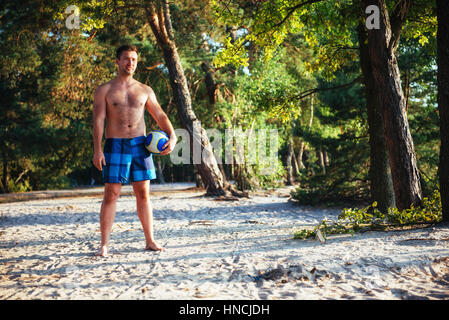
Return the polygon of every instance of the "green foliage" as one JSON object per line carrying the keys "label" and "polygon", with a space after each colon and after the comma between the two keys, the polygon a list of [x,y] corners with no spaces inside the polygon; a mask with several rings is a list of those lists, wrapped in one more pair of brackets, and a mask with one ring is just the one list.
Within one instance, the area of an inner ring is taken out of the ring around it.
{"label": "green foliage", "polygon": [[395,224],[402,224],[425,223],[433,223],[440,222],[442,219],[441,198],[438,190],[435,190],[433,194],[429,197],[424,197],[421,206],[417,207],[413,207],[400,211],[395,208],[391,210],[389,210],[387,216],[385,217],[388,222]]}
{"label": "green foliage", "polygon": [[437,28],[436,6],[435,1],[419,0],[415,0],[409,11],[407,15],[407,20],[405,24],[401,33],[401,37],[408,39],[414,39],[418,40],[419,44],[424,47],[430,43],[435,41],[436,38]]}
{"label": "green foliage", "polygon": [[386,230],[407,225],[418,225],[442,222],[442,217],[441,198],[438,190],[435,190],[430,197],[424,197],[420,206],[402,210],[395,208],[389,208],[387,213],[380,212],[377,208],[377,203],[375,202],[368,206],[360,209],[356,208],[344,208],[339,215],[337,222],[329,222],[324,220],[312,229],[301,229],[294,232],[294,239],[306,239],[315,238],[319,229],[324,237],[333,234],[341,234],[348,233],[353,234],[356,232],[372,230]]}
{"label": "green foliage", "polygon": [[[234,95],[233,100],[219,99],[216,106],[220,116],[224,121],[221,125],[222,129],[237,128],[257,132],[262,129],[267,131],[271,129],[277,130],[279,137],[279,146],[284,145],[289,133],[290,123],[301,116],[301,102],[296,100],[289,100],[285,98],[297,93],[299,89],[314,82],[313,78],[303,76],[304,66],[300,57],[296,57],[293,65],[291,56],[286,48],[280,48],[273,59],[265,62],[262,57],[254,58],[246,72],[240,71],[234,76],[233,81],[228,82]],[[270,158],[266,159],[257,158],[257,164],[250,165],[239,173],[241,178],[247,177],[244,181],[252,181],[254,187],[267,188],[277,186],[282,182],[285,175],[285,169],[280,161],[274,161]],[[248,159],[248,153],[244,158]],[[242,182],[242,185],[249,185]]]}
{"label": "green foliage", "polygon": [[420,206],[402,210],[398,210],[397,208],[389,208],[388,213],[383,213],[378,210],[376,201],[370,206],[360,209],[343,209],[338,218],[340,222],[348,222],[353,225],[370,224],[380,224],[401,225],[410,224],[433,223],[440,222],[442,218],[441,199],[439,191],[436,189],[430,197],[424,197]]}
{"label": "green foliage", "polygon": [[231,38],[227,38],[225,44],[226,49],[219,50],[214,60],[214,64],[216,68],[220,68],[228,64],[232,64],[237,67],[241,66],[246,67],[248,66],[248,62],[247,51],[243,45],[244,39],[238,39],[233,43],[231,42]]}
{"label": "green foliage", "polygon": [[[369,196],[369,147],[368,133],[363,96],[363,91],[361,85],[357,84],[344,90],[322,92],[318,95],[319,101],[314,103],[314,117],[312,127],[308,127],[307,121],[295,127],[294,134],[302,138],[310,151],[306,151],[307,157],[306,168],[301,171],[301,184],[291,196],[301,204],[313,205],[326,203],[330,205],[349,201],[366,200]],[[332,82],[319,81],[321,86],[337,86],[346,82],[348,77],[353,78],[356,71],[356,64],[351,67],[347,67],[336,73],[335,78]],[[324,175],[318,161],[315,150],[319,148],[327,153],[330,160]]]}
{"label": "green foliage", "polygon": [[[360,75],[356,35],[360,12],[359,3],[348,0],[321,1],[311,4],[304,0],[240,1],[235,2],[183,0],[169,3],[177,47],[186,74],[195,112],[205,128],[239,128],[243,130],[276,129],[280,136],[280,158],[285,155],[286,143],[292,137],[296,154],[301,140],[306,145],[306,168],[299,173],[300,187],[294,197],[301,202],[311,204],[369,198],[369,153],[363,88],[357,84],[350,88],[320,92],[314,95],[313,123],[310,127],[310,99],[298,99],[306,90],[342,85]],[[92,154],[91,113],[93,92],[97,86],[115,76],[114,49],[125,42],[137,45],[139,49],[139,64],[135,78],[153,87],[160,103],[176,127],[180,127],[169,83],[169,75],[162,55],[148,25],[145,8],[150,2],[138,0],[131,2],[105,0],[74,1],[62,0],[48,2],[7,0],[0,11],[2,58],[0,62],[0,169],[2,190],[21,191],[70,186],[70,178],[89,181]],[[410,79],[408,115],[426,196],[438,187],[437,176],[439,141],[438,116],[436,112],[435,41],[436,22],[433,2],[416,0],[402,33],[398,56],[402,80]],[[242,175],[254,179],[254,186],[270,187],[278,185],[285,175],[284,164],[280,161],[269,163],[260,162],[244,167]],[[215,81],[217,102],[210,105],[202,67],[203,62],[219,67],[211,70]],[[80,8],[81,30],[69,30],[65,27],[66,9],[71,4]],[[321,174],[315,151],[321,149],[328,153],[330,161],[325,174]],[[237,29],[235,42],[229,37],[231,28]],[[147,129],[157,125],[147,117]],[[151,68],[160,62],[160,67]]]}
{"label": "green foliage", "polygon": [[12,180],[9,180],[8,183],[8,188],[10,192],[25,192],[29,190],[30,190],[30,185],[28,180],[26,180],[20,183],[16,183]]}
{"label": "green foliage", "polygon": [[291,34],[302,34],[304,43],[314,52],[310,60],[304,62],[308,72],[322,72],[323,76],[329,79],[334,79],[334,74],[342,65],[356,58],[357,51],[345,50],[354,46],[355,41],[350,29],[357,25],[356,15],[358,11],[352,2],[347,0],[333,1],[323,1],[310,4],[300,0],[290,1],[280,0],[259,2],[243,5],[232,5],[213,0],[213,8],[219,21],[233,25],[245,25],[245,31],[239,39],[233,43],[228,39],[214,61],[217,67],[233,63],[236,67],[248,65],[248,56],[243,48],[246,43],[253,42],[262,52],[262,58],[265,64],[275,56],[277,48],[286,41]]}
{"label": "green foliage", "polygon": [[283,185],[283,178],[285,175],[285,169],[281,161],[277,160],[269,163],[259,161],[257,168],[256,174],[257,180],[258,178],[259,183],[258,187],[263,188],[261,189],[275,188]]}
{"label": "green foliage", "polygon": [[322,220],[321,223],[312,229],[302,229],[295,231],[293,235],[294,239],[298,239],[302,240],[315,238],[318,237],[318,232],[326,239],[327,235],[334,234],[344,234],[349,233],[353,234],[355,231],[353,228],[345,226],[345,225],[337,223],[330,223],[326,220]]}
{"label": "green foliage", "polygon": [[[287,67],[287,62],[285,50],[279,50],[275,58],[265,64],[261,59],[254,62],[249,73],[241,73],[235,78],[236,88],[235,92],[241,102],[247,105],[251,105],[253,108],[248,108],[251,116],[258,116],[262,112],[268,112],[267,117],[276,118],[285,124],[300,116],[300,108],[299,101],[295,100],[288,101],[286,98],[293,95],[298,91],[298,87],[302,87],[303,83],[306,83],[307,79],[302,79],[302,84],[298,79],[291,75]],[[310,78],[308,82],[313,82]]]}
{"label": "green foliage", "polygon": [[63,0],[59,1],[57,9],[53,13],[53,18],[57,24],[58,23],[65,24],[66,19],[70,16],[65,12],[66,8],[72,5],[76,6],[74,10],[69,14],[78,15],[80,20],[80,30],[84,32],[90,32],[95,29],[102,29],[108,21],[115,10],[125,6],[125,1],[100,0],[78,1],[69,1]]}
{"label": "green foliage", "polygon": [[398,61],[401,72],[401,78],[408,104],[408,119],[412,136],[414,141],[417,160],[422,180],[421,182],[424,195],[429,195],[439,186],[438,181],[438,170],[440,142],[439,121],[439,116],[437,108],[437,80],[435,76],[436,56],[437,56],[435,38],[429,35],[429,41],[422,46],[417,39],[404,37],[401,41],[399,48]]}
{"label": "green foliage", "polygon": [[112,74],[104,60],[104,52],[108,46],[99,46],[96,41],[90,41],[76,30],[70,31],[52,15],[64,11],[66,2],[53,3],[47,7],[35,8],[26,20],[16,21],[29,9],[38,4],[25,1],[18,6],[11,1],[6,4],[6,14],[1,17],[6,27],[0,35],[4,55],[0,65],[0,92],[2,111],[0,117],[1,126],[0,165],[2,174],[2,192],[21,191],[67,187],[71,185],[67,175],[73,171],[90,165],[91,151],[91,112],[93,89]]}
{"label": "green foliage", "polygon": [[[313,73],[318,79],[321,87],[344,84],[360,75],[358,58],[357,27],[363,20],[364,14],[359,2],[349,0],[309,2],[276,0],[272,1],[250,1],[229,4],[219,1],[212,1],[218,19],[223,23],[239,26],[240,35],[237,42],[225,44],[219,58],[220,64],[246,62],[250,57],[241,47],[254,42],[262,53],[265,65],[280,45],[291,46],[293,37],[300,37],[312,53],[305,61],[303,75]],[[294,196],[302,203],[336,202],[340,200],[369,199],[369,150],[365,108],[363,102],[364,93],[358,85],[350,89],[330,91],[319,95],[320,104],[317,108],[318,119],[309,130],[303,113],[294,134],[304,141],[310,151],[320,148],[328,151],[331,160],[330,167],[326,169],[326,175],[314,174],[320,169],[314,162],[317,157],[308,153],[307,169],[301,173],[301,187]],[[439,143],[435,96],[435,43],[436,21],[434,2],[418,0],[413,4],[403,29],[398,55],[401,72],[402,83],[409,86],[407,97],[410,103],[409,117],[423,183],[424,195],[428,194],[438,186],[437,180],[438,150]],[[290,109],[287,103],[299,96],[292,91],[284,90],[284,97],[275,90],[268,91],[258,90],[259,96],[266,101],[272,98],[278,105],[271,103],[274,110]],[[394,10],[394,2],[388,2],[389,10]],[[335,136],[336,130],[341,130],[341,136]],[[334,81],[326,85],[322,79]]]}
{"label": "green foliage", "polygon": [[350,64],[352,60],[357,60],[358,56],[357,39],[355,29],[357,27],[359,11],[357,5],[359,4],[352,1],[343,0],[345,1],[324,1],[310,7],[307,17],[308,22],[304,29],[305,38],[314,53],[314,58],[307,62],[306,67],[311,72],[319,73],[325,79],[331,80],[335,78],[336,72],[346,65]]}

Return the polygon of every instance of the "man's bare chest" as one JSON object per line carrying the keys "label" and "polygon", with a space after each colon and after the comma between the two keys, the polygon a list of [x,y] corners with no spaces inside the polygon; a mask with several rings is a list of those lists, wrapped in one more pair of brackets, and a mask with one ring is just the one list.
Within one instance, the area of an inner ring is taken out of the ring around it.
{"label": "man's bare chest", "polygon": [[148,98],[148,94],[140,90],[115,90],[112,88],[108,93],[106,97],[106,101],[109,108],[116,109],[140,109],[144,108],[144,106]]}

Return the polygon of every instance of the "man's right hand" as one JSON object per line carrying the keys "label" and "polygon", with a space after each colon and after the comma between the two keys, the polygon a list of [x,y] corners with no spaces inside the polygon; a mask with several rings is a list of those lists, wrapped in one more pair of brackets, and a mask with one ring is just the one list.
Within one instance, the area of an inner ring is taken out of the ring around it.
{"label": "man's right hand", "polygon": [[95,152],[93,158],[93,163],[96,168],[101,171],[102,171],[102,165],[106,165],[104,154],[103,152],[99,151],[100,152]]}

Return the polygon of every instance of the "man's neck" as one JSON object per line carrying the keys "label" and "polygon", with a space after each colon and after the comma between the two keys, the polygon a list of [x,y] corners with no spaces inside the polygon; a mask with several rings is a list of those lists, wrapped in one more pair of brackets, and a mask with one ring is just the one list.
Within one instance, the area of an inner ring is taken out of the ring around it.
{"label": "man's neck", "polygon": [[119,74],[117,77],[118,81],[122,84],[130,84],[135,81],[134,80],[132,76],[133,75],[125,74]]}

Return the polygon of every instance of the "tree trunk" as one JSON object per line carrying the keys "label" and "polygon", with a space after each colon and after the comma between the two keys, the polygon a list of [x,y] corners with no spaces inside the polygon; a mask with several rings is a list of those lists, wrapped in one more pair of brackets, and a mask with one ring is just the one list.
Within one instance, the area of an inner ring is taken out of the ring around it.
{"label": "tree trunk", "polygon": [[384,136],[383,121],[379,93],[376,88],[375,80],[373,76],[367,43],[367,36],[363,25],[359,24],[358,35],[360,51],[360,61],[365,88],[366,105],[367,109],[369,134],[370,156],[370,172],[369,170],[371,193],[371,202],[376,201],[378,209],[382,212],[387,212],[389,207],[394,207],[395,205],[393,184],[389,164],[388,152]]}
{"label": "tree trunk", "polygon": [[324,154],[322,150],[322,148],[320,145],[319,152],[319,159],[320,165],[322,169],[322,174],[325,175],[326,175],[326,170],[324,158]]}
{"label": "tree trunk", "polygon": [[[298,163],[295,152],[294,153],[294,148],[292,148],[292,163],[293,167],[294,177],[299,177],[300,175],[300,171]],[[293,143],[292,141],[292,145],[293,147]]]}
{"label": "tree trunk", "polygon": [[[201,65],[201,67],[205,74],[205,83],[209,100],[209,105],[214,106],[216,102],[217,97],[216,92],[218,86],[215,81],[214,78],[213,71],[208,61],[203,61]],[[208,45],[207,38],[205,34],[203,34],[203,42],[202,47],[208,54],[210,53],[210,49]]]}
{"label": "tree trunk", "polygon": [[239,164],[241,163],[235,163],[233,169],[234,167],[233,173],[234,171],[234,180],[237,187],[237,188],[243,192],[245,192],[245,190],[253,190],[258,185],[258,181],[255,181],[257,180],[252,177],[254,177],[254,173],[251,167],[246,165],[245,163]]}
{"label": "tree trunk", "polygon": [[[191,150],[193,151],[194,163],[202,179],[208,195],[225,195],[225,182],[219,169],[208,138],[199,120],[194,113],[192,108],[191,99],[184,73],[173,37],[173,33],[171,29],[171,21],[167,1],[157,1],[157,7],[152,3],[146,9],[149,23],[159,45],[162,50],[165,62],[169,71],[170,83],[173,93],[173,98],[178,111],[178,115],[183,128],[189,132],[191,139]],[[199,163],[195,163],[195,157],[199,157],[195,153],[196,148],[192,147],[196,144],[201,146],[202,154]]]}
{"label": "tree trunk", "polygon": [[406,114],[408,114],[409,103],[410,87],[410,76],[408,71],[406,71],[405,74],[404,81],[405,79],[404,88],[404,93],[405,101],[406,106],[405,107]]}
{"label": "tree trunk", "polygon": [[299,169],[305,169],[305,166],[303,162],[303,155],[305,144],[302,138],[300,142],[299,150],[297,158]]}
{"label": "tree trunk", "polygon": [[394,23],[390,24],[388,12],[384,0],[362,0],[365,9],[369,5],[376,5],[380,10],[380,29],[368,30],[368,45],[371,64],[376,85],[380,93],[380,102],[382,110],[385,138],[389,154],[390,165],[397,207],[401,210],[408,208],[412,205],[420,205],[422,198],[421,187],[414,146],[410,132],[407,117],[405,111],[405,99],[401,87],[399,71],[395,54],[399,38],[398,20],[404,21],[408,1],[399,2],[397,8],[403,4],[402,10],[394,18]]}
{"label": "tree trunk", "polygon": [[199,188],[203,187],[202,180],[200,175],[198,171],[198,170],[195,169],[194,172],[194,177],[195,183],[197,188]]}
{"label": "tree trunk", "polygon": [[293,142],[291,137],[290,136],[288,143],[288,151],[286,160],[287,176],[287,185],[293,185],[294,182],[293,171],[292,161],[293,157]]}
{"label": "tree trunk", "polygon": [[315,150],[317,159],[316,162],[317,165],[321,167],[322,171],[323,176],[324,175],[326,174],[326,170],[324,162],[324,158],[322,150],[322,149],[321,145],[319,148]]}
{"label": "tree trunk", "polygon": [[449,221],[449,1],[445,0],[436,0],[437,8],[438,27],[437,36],[437,56],[438,74],[437,78],[438,84],[438,106],[440,118],[440,133],[441,141],[440,154],[439,177],[441,200],[442,205],[443,221]]}
{"label": "tree trunk", "polygon": [[162,160],[158,159],[154,162],[156,162],[156,166],[157,176],[160,184],[165,184],[166,182],[163,175],[163,169],[161,165],[161,161]]}
{"label": "tree trunk", "polygon": [[[300,143],[298,157],[297,156],[298,164],[300,169],[305,169],[305,166],[303,161],[304,151],[306,150],[306,146],[304,141],[305,140],[301,138]],[[310,130],[312,126],[313,122],[314,110],[314,99],[313,94],[310,99],[310,115],[309,122],[307,126],[307,129]]]}
{"label": "tree trunk", "polygon": [[10,192],[9,187],[9,175],[8,164],[8,160],[5,152],[3,150],[3,173],[2,182],[3,188],[2,192],[4,193],[8,193]]}
{"label": "tree trunk", "polygon": [[214,106],[216,102],[216,96],[217,84],[216,84],[213,76],[213,72],[208,62],[204,61],[203,63],[202,61],[201,67],[205,74],[205,81],[207,92],[209,98],[209,102],[210,106]]}
{"label": "tree trunk", "polygon": [[308,127],[309,131],[311,128],[313,123],[314,111],[314,98],[312,94],[310,101],[310,115]]}
{"label": "tree trunk", "polygon": [[329,155],[326,149],[323,154],[324,156],[324,161],[326,167],[327,165],[327,168],[330,164],[330,160]]}

